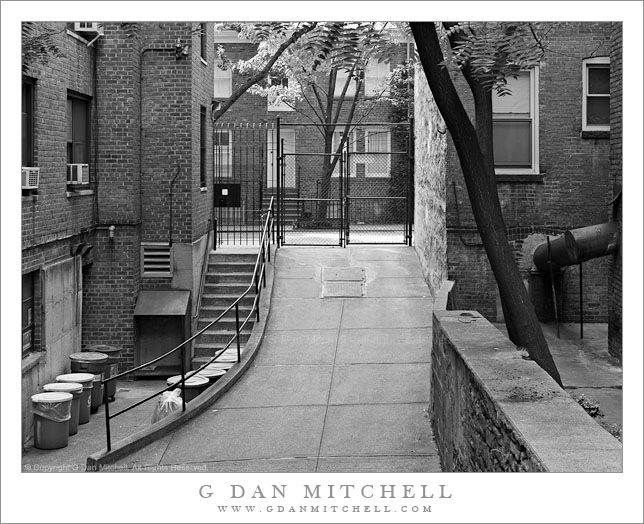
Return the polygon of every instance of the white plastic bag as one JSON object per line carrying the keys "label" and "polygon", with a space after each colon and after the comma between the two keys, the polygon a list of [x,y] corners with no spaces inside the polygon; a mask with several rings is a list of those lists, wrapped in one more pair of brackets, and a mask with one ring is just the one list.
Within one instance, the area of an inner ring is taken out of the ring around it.
{"label": "white plastic bag", "polygon": [[167,391],[163,393],[156,406],[152,416],[152,424],[160,420],[174,412],[180,410],[182,406],[181,394],[181,390],[177,388],[171,391]]}

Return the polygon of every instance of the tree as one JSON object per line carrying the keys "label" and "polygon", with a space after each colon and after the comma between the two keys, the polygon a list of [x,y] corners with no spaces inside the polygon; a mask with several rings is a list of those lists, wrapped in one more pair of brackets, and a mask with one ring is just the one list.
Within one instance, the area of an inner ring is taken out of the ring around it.
{"label": "tree", "polygon": [[[330,191],[332,175],[337,166],[341,153],[354,128],[364,120],[383,94],[385,86],[357,111],[366,70],[370,60],[386,60],[392,44],[391,33],[383,23],[342,23],[320,24],[319,31],[313,32],[291,46],[274,64],[266,83],[256,83],[249,92],[267,97],[270,103],[280,102],[287,105],[304,116],[317,127],[324,144],[320,180],[319,204],[317,208],[317,221],[323,221],[327,215],[327,201]],[[254,56],[250,61],[235,63],[236,70],[244,71],[257,60]],[[336,142],[334,137],[338,125],[342,125],[341,139]],[[351,83],[355,88],[350,91]]]}
{"label": "tree", "polygon": [[[411,22],[410,27],[415,41],[419,57],[434,99],[453,140],[460,162],[477,227],[499,289],[509,337],[516,345],[526,348],[531,358],[541,366],[561,386],[561,379],[540,326],[536,313],[525,288],[509,244],[496,186],[493,152],[492,113],[492,89],[504,90],[507,77],[533,65],[542,57],[543,48],[532,25],[504,23],[483,24],[478,32],[474,28],[451,23],[445,24],[447,41],[442,42],[448,56],[445,60],[435,23]],[[471,122],[450,76],[450,69],[457,68],[463,75],[474,98],[475,112],[475,126]]]}

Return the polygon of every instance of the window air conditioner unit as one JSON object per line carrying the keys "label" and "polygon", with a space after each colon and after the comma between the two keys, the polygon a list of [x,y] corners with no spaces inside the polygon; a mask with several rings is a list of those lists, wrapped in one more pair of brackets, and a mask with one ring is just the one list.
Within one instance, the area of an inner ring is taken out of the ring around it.
{"label": "window air conditioner unit", "polygon": [[40,169],[37,167],[22,167],[22,178],[21,176],[22,184],[22,189],[37,189],[39,185],[39,177]]}
{"label": "window air conditioner unit", "polygon": [[103,23],[93,22],[74,22],[74,32],[85,33],[104,34],[103,27]]}
{"label": "window air conditioner unit", "polygon": [[89,164],[67,164],[67,184],[74,185],[89,184]]}

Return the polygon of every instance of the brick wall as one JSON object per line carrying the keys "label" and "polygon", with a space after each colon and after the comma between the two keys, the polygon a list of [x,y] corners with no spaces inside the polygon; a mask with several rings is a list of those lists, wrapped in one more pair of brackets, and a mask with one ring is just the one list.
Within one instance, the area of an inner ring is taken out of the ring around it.
{"label": "brick wall", "polygon": [[[611,199],[611,187],[607,175],[609,167],[609,140],[602,138],[581,138],[582,100],[582,59],[591,56],[608,56],[610,47],[610,23],[557,23],[549,36],[549,48],[539,73],[539,95],[540,177],[521,180],[519,176],[498,180],[498,193],[509,237],[518,260],[531,254],[524,252],[525,246],[533,244],[536,236],[561,234],[565,230],[606,222],[606,205]],[[457,156],[452,141],[448,138],[446,203],[448,245],[447,252],[449,277],[455,281],[454,297],[460,309],[477,309],[490,319],[498,319],[502,315],[497,297],[496,285],[479,238]],[[584,263],[584,319],[591,321],[606,321],[608,300],[606,261]],[[562,318],[572,321],[579,319],[578,288],[575,279],[571,276],[564,300]],[[473,105],[464,80],[456,84],[467,109],[472,113]],[[522,267],[525,280],[530,280],[529,267]],[[566,271],[572,274],[577,270],[572,268]]]}
{"label": "brick wall", "polygon": [[[611,23],[611,50],[610,54],[611,64],[611,127],[610,150],[610,176],[612,184],[612,194],[615,199],[622,191],[622,23]],[[608,284],[609,290],[608,319],[608,339],[610,354],[621,359],[622,355],[622,252],[620,244],[617,251],[610,260]],[[622,200],[620,196],[610,209],[611,218],[621,223],[622,217]]]}
{"label": "brick wall", "polygon": [[[548,375],[534,361],[524,360],[511,342],[498,330],[474,311],[435,311],[433,317],[432,373],[431,378],[431,416],[434,435],[444,471],[509,471],[590,472],[622,472],[622,444],[599,425]],[[460,322],[462,313],[466,313],[468,322]]]}
{"label": "brick wall", "polygon": [[445,211],[446,191],[445,180],[446,158],[446,142],[445,125],[436,106],[422,69],[416,67],[415,78],[415,95],[414,104],[415,116],[414,143],[415,215],[414,219],[415,229],[415,247],[419,257],[425,279],[434,298],[447,276],[447,238],[445,224]]}

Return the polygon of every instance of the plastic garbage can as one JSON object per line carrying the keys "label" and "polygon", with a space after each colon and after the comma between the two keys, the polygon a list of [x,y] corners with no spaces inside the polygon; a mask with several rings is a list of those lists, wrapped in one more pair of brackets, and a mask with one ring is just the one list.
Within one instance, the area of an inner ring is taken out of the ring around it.
{"label": "plastic garbage can", "polygon": [[78,430],[79,413],[80,409],[80,403],[83,389],[83,385],[79,383],[69,382],[70,383],[58,382],[47,384],[42,388],[47,392],[62,392],[71,393],[73,397],[70,412],[69,431],[69,435],[75,435]]}
{"label": "plastic garbage can", "polygon": [[45,450],[62,448],[68,446],[70,413],[73,396],[71,393],[61,392],[46,392],[36,394],[31,396],[32,406],[32,411],[34,415],[34,446],[39,449],[45,449]]}
{"label": "plastic garbage can", "polygon": [[57,376],[55,381],[65,383],[78,383],[82,384],[83,388],[79,404],[79,416],[78,423],[81,425],[89,422],[90,418],[91,402],[91,395],[93,388],[94,375],[90,373],[71,373]]}
{"label": "plastic garbage can", "polygon": [[[186,403],[191,401],[206,389],[209,385],[209,378],[195,374],[185,381],[185,399]],[[181,387],[179,383],[181,380],[181,375],[177,375],[167,379],[167,385],[170,386],[176,385],[176,387],[180,389]]]}
{"label": "plastic garbage can", "polygon": [[[88,348],[89,352],[99,352],[108,355],[105,367],[105,379],[118,375],[118,365],[120,357],[121,348],[104,344],[98,344],[100,345],[95,345]],[[107,383],[107,391],[108,397],[111,401],[115,400],[117,381],[114,380]]]}
{"label": "plastic garbage can", "polygon": [[209,381],[210,386],[217,381],[227,372],[222,369],[217,369],[211,368],[211,370],[207,367],[202,370],[198,372],[195,376],[202,376],[206,377]]}
{"label": "plastic garbage can", "polygon": [[83,352],[70,354],[71,368],[72,372],[85,372],[95,374],[94,385],[91,395],[91,413],[95,413],[103,402],[103,386],[101,382],[105,375],[106,362],[109,358],[107,354],[96,352]]}

